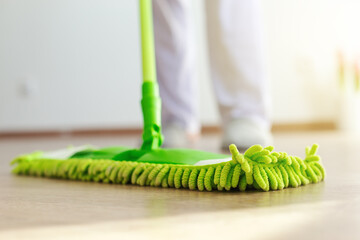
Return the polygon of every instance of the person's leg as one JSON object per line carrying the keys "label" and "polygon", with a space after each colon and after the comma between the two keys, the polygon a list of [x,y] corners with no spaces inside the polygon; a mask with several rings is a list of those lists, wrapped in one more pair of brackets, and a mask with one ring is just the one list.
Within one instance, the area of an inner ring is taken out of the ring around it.
{"label": "person's leg", "polygon": [[194,42],[192,38],[192,26],[189,8],[192,0],[153,0],[153,7],[156,57],[157,69],[157,74],[162,102],[162,113],[163,131],[165,138],[164,143],[168,146],[174,147],[183,145],[188,140],[187,135],[198,134],[200,126],[198,118],[197,89],[197,84],[195,74]]}
{"label": "person's leg", "polygon": [[264,57],[262,39],[262,33],[259,1],[253,0],[213,0],[211,1],[206,1],[207,19],[207,25],[209,42],[211,71],[215,91],[218,101],[224,127],[224,140],[223,145],[225,146],[233,142],[239,146],[245,148],[253,144],[267,144],[270,140],[268,111],[269,107],[269,95],[264,66]]}

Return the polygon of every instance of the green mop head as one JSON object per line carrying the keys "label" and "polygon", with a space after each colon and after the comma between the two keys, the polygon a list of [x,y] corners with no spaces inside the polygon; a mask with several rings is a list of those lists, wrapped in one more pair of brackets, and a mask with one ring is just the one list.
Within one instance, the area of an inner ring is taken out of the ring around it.
{"label": "green mop head", "polygon": [[296,187],[310,183],[316,183],[325,179],[325,170],[319,162],[320,158],[316,153],[318,145],[314,145],[310,148],[306,148],[306,156],[303,160],[295,156],[291,156],[284,152],[274,152],[272,146],[266,147],[255,145],[249,148],[244,154],[240,154],[235,145],[230,145],[231,156],[186,149],[160,149],[163,139],[161,132],[161,103],[156,77],[155,57],[153,39],[152,13],[151,0],[139,0],[140,5],[143,71],[142,99],[141,103],[144,121],[143,143],[140,149],[132,149],[125,147],[114,147],[102,149],[85,148],[80,151],[76,149],[48,153],[36,152],[16,158],[12,163],[17,165],[12,171],[17,174],[44,177],[109,183],[134,184],[142,186],[158,186],[176,188],[183,188],[204,191],[237,189],[241,191],[252,188],[265,191],[282,189],[288,187]]}
{"label": "green mop head", "polygon": [[[87,149],[75,152],[71,149],[63,151],[46,153],[36,152],[16,158],[12,163],[18,165],[13,169],[13,173],[21,175],[29,175],[41,177],[56,178],[119,184],[133,184],[143,186],[149,186],[177,188],[183,188],[192,190],[209,191],[216,190],[221,191],[255,189],[266,191],[273,190],[279,190],[289,187],[294,187],[322,181],[325,177],[324,167],[319,163],[320,158],[316,153],[318,145],[314,144],[311,148],[307,147],[305,159],[289,155],[284,152],[274,152],[272,146],[264,148],[259,145],[252,146],[242,155],[234,145],[230,145],[231,156],[184,149],[161,149],[149,151],[133,150],[122,147],[115,147],[96,150],[92,149]],[[135,156],[135,160],[125,160]]]}

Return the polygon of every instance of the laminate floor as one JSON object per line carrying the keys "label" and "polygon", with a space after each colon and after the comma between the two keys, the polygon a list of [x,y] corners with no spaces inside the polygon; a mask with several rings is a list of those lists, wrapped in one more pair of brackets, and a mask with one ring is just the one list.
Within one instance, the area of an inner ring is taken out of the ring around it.
{"label": "laminate floor", "polygon": [[[320,144],[319,152],[327,171],[326,182],[272,192],[203,192],[178,189],[170,189],[57,180],[11,175],[9,162],[17,155],[39,149],[48,150],[63,148],[69,145],[93,144],[99,146],[124,145],[135,146],[139,143],[138,136],[97,136],[75,137],[65,135],[61,137],[13,138],[0,138],[0,239],[186,239],[347,239],[360,239],[360,138],[336,132],[306,132],[302,133],[278,133],[274,135],[276,150],[304,157],[304,147],[315,142]],[[204,136],[196,147],[204,150],[219,151],[220,136],[215,134]]]}

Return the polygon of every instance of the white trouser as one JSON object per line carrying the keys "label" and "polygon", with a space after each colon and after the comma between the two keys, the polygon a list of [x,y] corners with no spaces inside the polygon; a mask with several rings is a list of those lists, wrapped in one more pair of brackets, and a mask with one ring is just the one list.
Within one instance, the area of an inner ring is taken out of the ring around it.
{"label": "white trouser", "polygon": [[[268,111],[269,103],[269,98],[264,66],[264,60],[262,44],[262,33],[259,2],[255,0],[206,0],[207,24],[211,73],[212,80],[219,106],[221,117],[225,126],[231,119],[248,118],[258,122],[265,127],[269,127]],[[190,14],[191,0],[154,0],[153,5],[156,55],[158,80],[160,87],[160,93],[162,98],[163,126],[172,123],[178,124],[189,132],[197,132],[200,126],[198,115],[198,96],[196,76],[195,49],[194,42],[192,38],[193,31],[193,24]]]}

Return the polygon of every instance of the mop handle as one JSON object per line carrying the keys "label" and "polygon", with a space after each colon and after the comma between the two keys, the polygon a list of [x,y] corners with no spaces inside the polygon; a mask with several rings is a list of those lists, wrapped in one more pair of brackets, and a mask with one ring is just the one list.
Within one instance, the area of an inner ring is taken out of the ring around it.
{"label": "mop handle", "polygon": [[143,79],[144,82],[148,81],[155,82],[156,80],[156,68],[155,53],[154,44],[153,23],[152,8],[152,4],[151,0],[139,0],[140,12],[141,34],[142,57]]}
{"label": "mop handle", "polygon": [[144,150],[153,150],[159,148],[163,141],[163,137],[161,133],[161,100],[159,94],[159,90],[156,77],[156,66],[154,42],[153,24],[152,7],[152,0],[139,0],[140,13],[141,33],[142,61],[143,73],[142,96],[141,104],[142,108],[144,124],[143,135],[143,143],[141,149]]}

